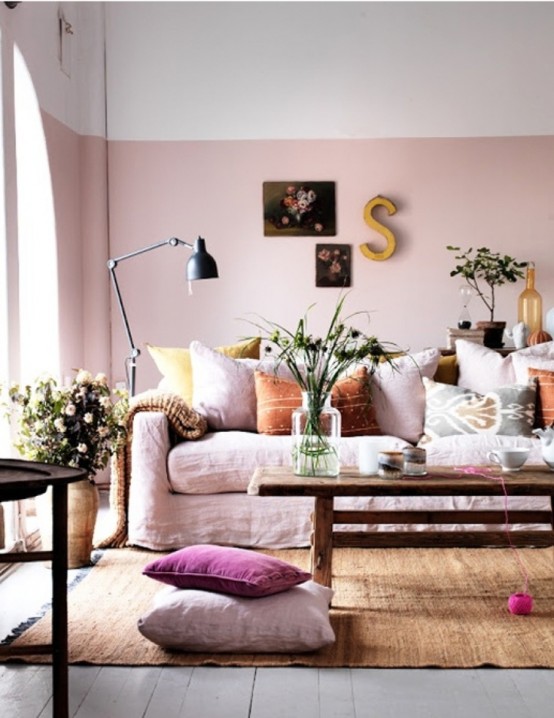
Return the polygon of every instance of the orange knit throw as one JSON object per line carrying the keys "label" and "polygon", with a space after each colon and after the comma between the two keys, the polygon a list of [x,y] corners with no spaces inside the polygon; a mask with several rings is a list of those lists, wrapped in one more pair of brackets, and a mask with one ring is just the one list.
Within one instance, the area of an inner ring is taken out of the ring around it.
{"label": "orange knit throw", "polygon": [[116,515],[116,526],[113,532],[97,544],[96,548],[122,548],[128,544],[128,507],[129,491],[132,474],[131,457],[131,447],[133,435],[133,422],[135,414],[146,411],[163,412],[167,417],[170,429],[176,440],[194,440],[203,436],[207,430],[207,423],[205,418],[193,409],[178,395],[152,391],[137,395],[131,400],[127,420],[127,436],[125,442],[112,459],[112,476],[110,488],[110,508]]}

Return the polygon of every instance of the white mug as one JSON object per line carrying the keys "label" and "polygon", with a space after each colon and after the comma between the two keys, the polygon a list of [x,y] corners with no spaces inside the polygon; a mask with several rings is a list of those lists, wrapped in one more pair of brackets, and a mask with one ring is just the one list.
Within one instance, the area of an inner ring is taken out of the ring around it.
{"label": "white mug", "polygon": [[501,466],[502,470],[506,472],[513,471],[519,471],[524,464],[528,457],[530,449],[523,447],[518,447],[514,448],[501,448],[490,451],[487,456],[490,461]]}

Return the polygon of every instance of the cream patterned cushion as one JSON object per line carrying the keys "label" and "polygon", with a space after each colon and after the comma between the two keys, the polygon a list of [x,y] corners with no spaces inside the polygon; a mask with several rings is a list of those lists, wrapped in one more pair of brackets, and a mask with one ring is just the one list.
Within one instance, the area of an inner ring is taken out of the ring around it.
{"label": "cream patterned cushion", "polygon": [[425,442],[436,438],[461,434],[469,434],[521,436],[531,436],[534,421],[536,398],[536,381],[532,380],[529,384],[521,385],[515,384],[497,388],[486,393],[482,394],[461,387],[439,383],[424,377],[423,381],[426,394],[426,406],[424,430]]}

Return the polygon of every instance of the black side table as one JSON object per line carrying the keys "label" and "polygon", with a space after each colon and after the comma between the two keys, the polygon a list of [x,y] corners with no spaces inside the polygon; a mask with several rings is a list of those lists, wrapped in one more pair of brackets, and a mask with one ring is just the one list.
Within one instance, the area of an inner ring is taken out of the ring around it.
{"label": "black side table", "polygon": [[53,494],[52,551],[13,552],[0,554],[0,563],[14,563],[38,561],[52,561],[52,642],[48,644],[36,644],[23,647],[7,646],[0,646],[0,656],[33,655],[52,655],[53,699],[53,717],[58,718],[69,718],[68,685],[68,639],[67,616],[67,485],[86,478],[87,474],[85,470],[20,460],[0,459],[0,501],[13,501],[34,497],[45,492],[48,486],[52,486]]}

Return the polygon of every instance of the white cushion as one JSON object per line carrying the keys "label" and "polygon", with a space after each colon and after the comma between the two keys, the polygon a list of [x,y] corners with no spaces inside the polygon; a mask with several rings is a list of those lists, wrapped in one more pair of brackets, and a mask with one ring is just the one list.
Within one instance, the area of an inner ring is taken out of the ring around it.
{"label": "white cushion", "polygon": [[423,432],[425,405],[425,393],[421,377],[432,378],[436,372],[441,351],[435,348],[394,359],[392,364],[397,371],[387,363],[380,364],[373,377],[372,386],[372,395],[378,424],[383,434],[395,436],[416,444]]}
{"label": "white cushion", "polygon": [[[505,357],[495,350],[464,340],[456,340],[456,353],[459,370],[458,386],[483,394],[499,387],[517,383],[523,383],[527,382],[526,371],[523,379],[516,377],[515,365],[530,366],[526,362],[540,357],[554,360],[554,342],[548,342],[531,346],[512,353]],[[521,376],[523,370],[519,372]]]}
{"label": "white cushion", "polygon": [[[269,374],[275,371],[275,363],[271,360],[245,359],[233,359],[196,341],[192,341],[189,347],[194,380],[193,385],[193,408],[206,417],[210,428],[217,430],[239,430],[256,432],[257,426],[257,408],[254,373],[257,369]],[[285,365],[280,364],[277,372],[279,376],[292,377]]]}
{"label": "white cushion", "polygon": [[[516,351],[513,356],[513,364],[517,383],[524,383],[528,381],[528,369],[532,368],[550,371],[554,371],[554,352],[552,356],[523,355]],[[548,342],[548,344],[554,344],[554,342]]]}
{"label": "white cushion", "polygon": [[165,587],[155,595],[152,608],[138,620],[138,629],[147,639],[165,648],[195,652],[236,653],[278,653],[312,651],[331,644],[336,640],[329,618],[329,607],[334,591],[311,580],[281,593],[259,598],[247,598],[212,592]]}

